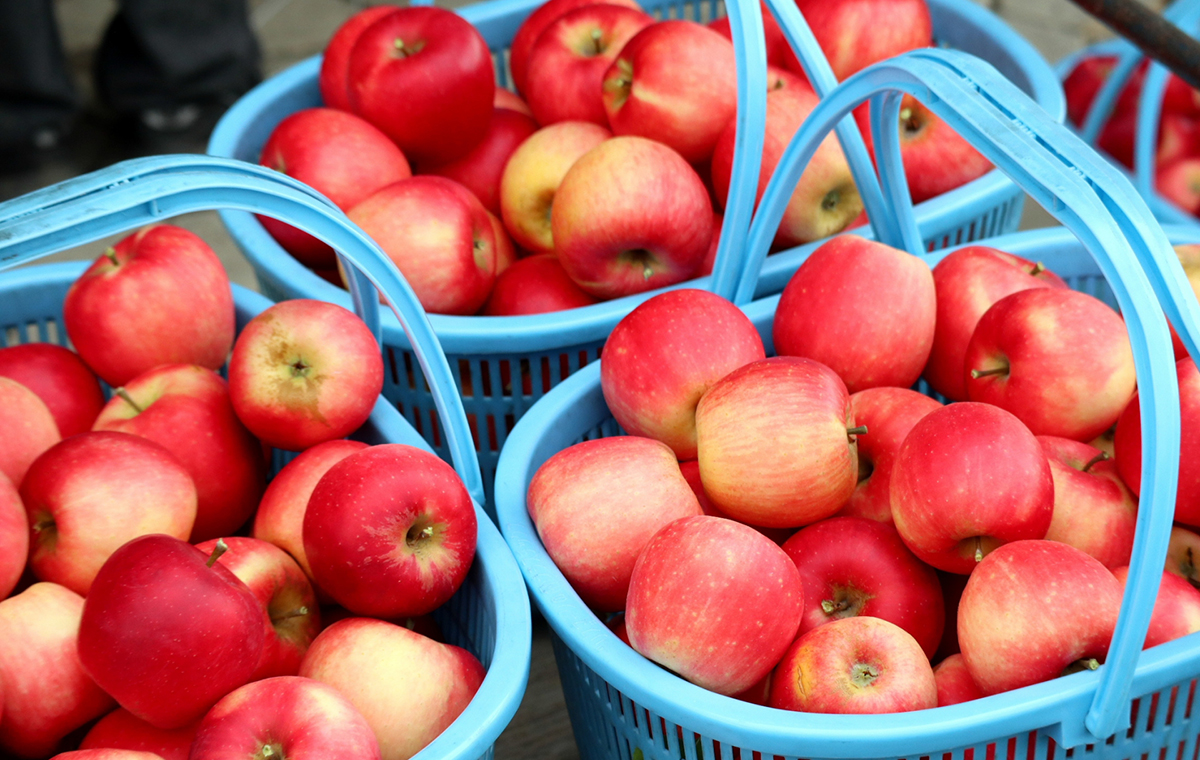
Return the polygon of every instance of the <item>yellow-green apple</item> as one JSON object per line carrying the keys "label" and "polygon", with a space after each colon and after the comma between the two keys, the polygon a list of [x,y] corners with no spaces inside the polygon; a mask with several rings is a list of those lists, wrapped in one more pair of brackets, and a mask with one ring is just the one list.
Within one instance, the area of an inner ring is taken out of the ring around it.
{"label": "yellow-green apple", "polygon": [[312,491],[323,475],[335,464],[350,455],[367,447],[364,442],[336,439],[307,449],[280,470],[267,488],[256,512],[252,530],[252,537],[275,544],[292,556],[311,580],[312,576],[303,542],[303,520]]}
{"label": "yellow-green apple", "polygon": [[737,112],[737,85],[734,47],[728,39],[698,23],[680,19],[668,19],[646,27],[630,38],[603,74],[603,104],[610,127],[616,135],[639,135],[667,144],[691,163],[698,164],[709,159],[719,136]]}
{"label": "yellow-green apple", "polygon": [[[826,237],[846,229],[864,208],[837,136],[830,134],[823,140],[806,167],[789,200],[775,237],[775,246],[790,247]],[[762,164],[756,198],[760,201],[771,176],[789,142],[808,115],[819,102],[819,98],[805,80],[783,70],[769,69],[767,108]],[[736,119],[730,119],[718,139],[712,157],[712,178],[716,199],[724,205],[728,196],[736,138]]]}
{"label": "yellow-green apple", "polygon": [[[342,210],[347,211],[383,187],[410,176],[412,171],[403,153],[389,137],[363,119],[348,112],[329,108],[313,108],[299,111],[284,118],[273,130],[260,154],[259,163],[296,179],[319,191]],[[282,247],[305,265],[314,268],[333,268],[337,263],[335,253],[329,245],[285,223],[260,215],[258,219]]]}
{"label": "yellow-green apple", "polygon": [[0,473],[0,599],[6,598],[18,584],[26,565],[29,546],[29,528],[24,507],[18,492],[8,477]]}
{"label": "yellow-green apple", "polygon": [[510,156],[524,140],[538,130],[538,124],[530,116],[505,108],[494,108],[488,130],[484,137],[469,153],[453,162],[423,168],[423,173],[446,177],[459,183],[471,191],[491,214],[500,214],[500,180]]}
{"label": "yellow-green apple", "polygon": [[350,51],[347,71],[348,93],[352,110],[391,137],[409,159],[419,166],[446,163],[466,155],[486,134],[496,84],[492,58],[484,39],[471,23],[449,10],[429,6],[401,8],[380,18],[363,30]]}
{"label": "yellow-green apple", "polygon": [[1164,197],[1189,214],[1196,215],[1200,212],[1200,158],[1186,157],[1164,165],[1156,170],[1155,188]]}
{"label": "yellow-green apple", "polygon": [[165,535],[150,535],[131,540],[113,553],[97,575],[85,603],[79,627],[78,653],[85,672],[132,714],[158,728],[180,728],[198,720],[224,695],[249,681],[261,659],[265,634],[262,608],[247,586],[223,565],[216,562],[217,555],[208,555],[183,541]]}
{"label": "yellow-green apple", "polygon": [[798,0],[797,4],[828,61],[836,78],[840,81],[871,64],[909,50],[932,45],[932,20],[925,0]]}
{"label": "yellow-green apple", "polygon": [[644,547],[658,530],[678,519],[703,514],[696,498],[680,472],[674,453],[664,443],[635,436],[623,436],[582,442],[556,453],[539,468],[530,482],[527,498],[528,512],[549,555],[584,602],[602,612],[624,610],[633,567]]}
{"label": "yellow-green apple", "polygon": [[[802,69],[781,28],[768,8],[765,3],[760,3],[764,29],[764,39],[768,65],[778,67],[788,66],[790,61],[792,70],[798,72]],[[709,22],[707,26],[732,42],[732,35],[729,17],[723,16]]]}
{"label": "yellow-green apple", "polygon": [[114,702],[82,669],[75,648],[84,601],[81,596],[57,584],[37,583],[20,593],[0,602],[0,680],[3,684],[3,719],[0,723],[0,749],[21,758],[40,758],[50,755],[64,736],[112,709]]}
{"label": "yellow-green apple", "polygon": [[379,244],[413,288],[423,307],[431,313],[467,315],[475,313],[485,301],[495,279],[495,237],[485,209],[474,195],[452,180],[435,176],[416,176],[385,187],[353,208],[347,215]]}
{"label": "yellow-green apple", "polygon": [[765,357],[762,340],[750,319],[728,300],[704,290],[682,289],[661,294],[642,303],[617,324],[606,343],[601,364],[601,384],[604,398],[614,417],[629,434],[653,438],[669,445],[679,460],[696,459],[696,406],[709,387],[733,371]]}
{"label": "yellow-green apple", "polygon": [[936,326],[933,344],[923,376],[934,390],[953,401],[966,400],[963,370],[966,350],[979,320],[992,304],[1012,293],[1031,288],[1066,288],[1065,282],[1042,265],[987,246],[969,246],[950,253],[933,268],[933,273],[937,302]]}
{"label": "yellow-green apple", "polygon": [[1120,607],[1122,591],[1120,582],[1097,560],[1070,546],[1055,541],[1021,540],[1001,546],[984,558],[968,579],[958,610],[958,638],[969,673],[982,692],[989,695],[1049,680],[1074,667],[1096,668],[1106,655]]}
{"label": "yellow-green apple", "polygon": [[61,440],[58,428],[50,409],[34,392],[19,382],[0,376],[0,427],[5,433],[0,439],[0,474],[4,475],[15,485],[19,486],[32,462],[43,453]]}
{"label": "yellow-green apple", "polygon": [[304,660],[300,675],[331,685],[354,705],[374,731],[384,760],[407,760],[428,744],[456,719],[469,703],[483,681],[485,670],[478,660],[465,649],[437,642],[403,627],[374,619],[352,618],[332,624],[317,637]]}
{"label": "yellow-green apple", "polygon": [[942,406],[937,400],[907,388],[878,387],[857,392],[850,396],[851,411],[857,424],[867,428],[869,433],[858,438],[858,481],[851,498],[838,515],[863,517],[891,524],[890,480],[894,459],[909,432],[920,419]]}
{"label": "yellow-green apple", "polygon": [[853,235],[842,235],[820,246],[801,264],[782,292],[772,327],[774,347],[779,355],[805,357],[822,363],[835,371],[851,393],[882,386],[907,388],[918,380],[929,355],[935,330],[936,300],[933,276],[925,261],[904,251]]}
{"label": "yellow-green apple", "polygon": [[742,693],[768,674],[795,638],[805,598],[800,578],[792,562],[775,543],[748,526],[721,518],[703,515],[676,520],[655,533],[640,554],[632,571],[625,617],[630,644],[637,652],[697,685],[727,695]]}
{"label": "yellow-green apple", "polygon": [[1115,424],[1135,392],[1136,382],[1132,350],[1123,319],[1109,306],[1089,294],[1067,289],[1038,288],[1014,293],[996,302],[979,320],[964,357],[964,382],[969,400],[994,404],[1018,416],[1035,435],[1049,435],[1087,442]]}
{"label": "yellow-green apple", "polygon": [[1045,538],[1074,546],[1095,558],[1110,569],[1128,565],[1132,551],[1137,517],[1137,500],[1121,480],[1114,462],[1102,451],[1082,442],[1050,436],[1039,436],[1038,440],[1049,461],[1054,484],[1053,517]]}
{"label": "yellow-green apple", "polygon": [[915,639],[928,659],[936,651],[941,640],[945,619],[942,593],[936,572],[913,555],[892,525],[861,517],[835,517],[804,528],[791,537],[782,547],[799,571],[804,591],[804,605],[799,634],[840,619],[862,615],[886,620],[902,628]]}
{"label": "yellow-green apple", "polygon": [[521,97],[515,93],[498,85],[495,92],[493,103],[494,107],[498,109],[507,109],[527,116],[532,118],[533,114],[527,103]]}
{"label": "yellow-green apple", "polygon": [[523,92],[537,122],[546,125],[564,121],[584,121],[603,126],[609,125],[603,93],[606,88],[606,72],[622,50],[639,31],[655,24],[654,18],[639,10],[622,5],[598,4],[572,9],[552,21],[537,38],[529,52]]}
{"label": "yellow-green apple", "polygon": [[303,543],[316,583],[337,602],[356,614],[392,618],[426,614],[447,601],[461,584],[474,559],[477,525],[472,500],[454,469],[433,454],[402,444],[383,444],[355,452],[330,467],[313,490],[303,518]]}
{"label": "yellow-green apple", "polygon": [[[495,273],[497,277],[513,265],[519,258],[518,253],[500,218],[495,214],[489,211],[487,215],[492,227],[495,241]],[[495,284],[492,285],[494,292]]]}
{"label": "yellow-green apple", "polygon": [[933,670],[937,687],[937,706],[941,707],[973,700],[985,696],[971,677],[961,653],[951,655],[940,662]]}
{"label": "yellow-green apple", "polygon": [[[733,519],[719,508],[711,499],[704,490],[699,468],[699,463],[696,459],[679,463],[680,472],[688,483],[696,497],[702,511],[706,515],[728,519]],[[751,525],[753,528],[781,546],[793,535],[794,530],[786,528],[770,528]]]}
{"label": "yellow-green apple", "polygon": [[549,254],[538,254],[517,261],[506,271],[499,276],[481,313],[491,316],[508,316],[545,313],[586,306],[597,303],[597,299],[581,290],[568,275],[556,258]]}
{"label": "yellow-green apple", "polygon": [[1171,532],[1168,551],[1165,566],[1165,570],[1187,580],[1193,587],[1200,588],[1200,535],[1184,527],[1174,526]]}
{"label": "yellow-green apple", "polygon": [[566,13],[577,8],[600,3],[622,6],[638,10],[642,8],[633,0],[549,0],[538,7],[524,20],[512,39],[509,60],[513,83],[519,92],[526,93],[526,76],[530,52],[534,44],[549,25]]}
{"label": "yellow-green apple", "polygon": [[166,449],[153,441],[120,432],[93,432],[76,435],[54,446],[33,463],[20,488],[30,531],[30,566],[39,579],[59,584],[86,597],[97,572],[115,550],[132,539],[149,534],[163,534],[186,540],[191,532],[197,509],[197,490],[187,469]]}
{"label": "yellow-green apple", "polygon": [[360,427],[369,415],[383,386],[383,365],[380,350],[370,330],[355,314],[337,305],[313,300],[300,299],[277,303],[255,317],[243,328],[229,363],[229,394],[238,417],[253,434],[270,446],[296,452],[330,440],[342,438]]}
{"label": "yellow-green apple", "polygon": [[72,285],[63,302],[64,323],[71,342],[85,363],[110,386],[120,386],[144,372],[162,364],[196,364],[215,370],[223,367],[234,340],[235,317],[230,282],[215,252],[197,235],[174,225],[153,225],[140,229],[106,250]]}
{"label": "yellow-green apple", "polygon": [[226,381],[209,369],[194,365],[164,365],[136,377],[118,391],[101,412],[94,425],[94,430],[128,433],[154,442],[171,452],[193,479],[197,497],[196,516],[189,541],[198,542],[237,531],[252,515],[265,489],[266,467],[260,453],[262,445],[246,428],[235,413]]}
{"label": "yellow-green apple", "polygon": [[28,343],[0,349],[0,376],[9,378],[29,388],[44,402],[54,418],[60,435],[64,438],[90,430],[95,419],[106,401],[96,376],[72,350],[49,343]]}
{"label": "yellow-green apple", "polygon": [[500,189],[501,216],[516,245],[535,253],[555,253],[551,223],[551,211],[557,191],[568,171],[581,156],[612,136],[606,127],[582,121],[570,121],[544,127],[524,141],[510,157],[501,178]]}
{"label": "yellow-green apple", "polygon": [[[1157,595],[1144,645],[1147,649],[1200,631],[1200,592],[1184,579],[1170,572],[1164,571]],[[1123,592],[1127,582],[1129,567],[1125,566],[1112,570],[1119,583]]]}
{"label": "yellow-green apple", "polygon": [[768,704],[772,707],[803,712],[849,714],[881,714],[926,709],[937,706],[937,688],[933,671],[925,654],[912,636],[893,623],[872,617],[861,616],[841,619],[808,631],[793,642],[775,670]]}
{"label": "yellow-green apple", "polygon": [[326,106],[344,111],[351,111],[347,81],[350,53],[362,32],[375,21],[397,10],[398,5],[383,4],[366,8],[353,15],[336,30],[325,48],[318,79],[318,84],[322,100]]}
{"label": "yellow-green apple", "polygon": [[701,398],[696,411],[698,458],[703,484],[712,501],[735,520],[767,527],[798,527],[829,517],[844,506],[855,488],[857,476],[856,435],[865,431],[856,429],[845,385],[832,370],[817,362],[799,357],[775,357],[752,363],[734,371],[714,384]]}
{"label": "yellow-green apple", "polygon": [[246,584],[262,608],[265,620],[265,637],[261,659],[250,680],[255,681],[271,677],[296,675],[308,647],[321,629],[321,616],[313,587],[297,562],[281,549],[268,542],[253,538],[233,536],[199,543],[196,547],[206,554],[214,553],[220,540],[228,546],[228,550],[220,554],[218,560]]}
{"label": "yellow-green apple", "polygon": [[188,754],[199,724],[198,722],[176,729],[158,729],[134,716],[123,708],[118,708],[101,719],[91,728],[80,743],[80,749],[121,749],[154,753],[164,760],[188,760]]}
{"label": "yellow-green apple", "polygon": [[252,682],[235,690],[215,704],[201,721],[188,760],[231,760],[235,758],[295,760],[381,760],[379,744],[371,727],[350,701],[333,687],[315,680],[293,676],[280,676]]}
{"label": "yellow-green apple", "polygon": [[989,552],[1011,541],[1043,538],[1051,524],[1054,501],[1054,483],[1047,458],[1036,438],[1018,418],[1000,408],[982,403],[963,402],[937,409],[918,421],[909,433],[894,460],[890,485],[890,498],[894,523],[907,546],[923,561],[947,572],[969,574]]}
{"label": "yellow-green apple", "polygon": [[675,150],[643,137],[627,136],[606,140],[579,159],[564,176],[552,203],[551,222],[555,251],[564,268],[583,290],[603,299],[624,296],[682,282],[696,275],[711,241],[712,208],[708,192],[695,170]]}

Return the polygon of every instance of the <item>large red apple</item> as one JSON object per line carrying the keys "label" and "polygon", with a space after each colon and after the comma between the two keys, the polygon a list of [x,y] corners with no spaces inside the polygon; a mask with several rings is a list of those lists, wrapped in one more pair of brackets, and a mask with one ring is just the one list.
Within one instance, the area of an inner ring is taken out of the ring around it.
{"label": "large red apple", "polygon": [[318,80],[318,84],[323,102],[326,106],[344,111],[351,111],[347,80],[350,54],[354,45],[364,30],[377,20],[397,10],[400,6],[385,4],[365,8],[352,16],[339,27],[331,38],[324,51]]}
{"label": "large red apple", "polygon": [[489,316],[510,316],[547,313],[596,304],[597,299],[581,290],[568,275],[556,258],[549,254],[538,254],[517,261],[506,271],[498,277],[482,313]]}
{"label": "large red apple", "polygon": [[838,80],[842,80],[873,63],[909,50],[932,45],[932,20],[925,0],[798,0],[797,4]]}
{"label": "large red apple", "polygon": [[[577,8],[597,4],[597,0],[549,0],[536,8],[522,23],[513,37],[510,47],[509,61],[513,83],[519,92],[526,92],[526,75],[528,68],[528,58],[533,45],[549,25],[566,13]],[[634,0],[600,0],[605,4],[617,5],[642,10]]]}
{"label": "large red apple", "polygon": [[64,438],[90,430],[105,401],[104,396],[96,376],[72,350],[49,343],[28,343],[0,349],[0,374],[29,388],[44,402],[54,418],[60,434]]}
{"label": "large red apple", "polygon": [[521,143],[539,129],[538,124],[529,116],[504,108],[494,108],[488,130],[483,139],[464,157],[449,163],[425,168],[424,173],[438,175],[456,181],[471,191],[488,211],[494,214],[500,214],[500,181],[509,158]]}
{"label": "large red apple", "polygon": [[24,507],[17,490],[6,476],[0,473],[0,599],[6,599],[19,582],[27,561],[29,544],[29,529]]}
{"label": "large red apple", "polygon": [[80,743],[80,749],[119,749],[154,753],[163,760],[188,760],[188,754],[199,724],[198,722],[178,729],[158,729],[137,718],[123,708],[119,708],[104,717],[94,725]]}
{"label": "large red apple", "polygon": [[1048,458],[1054,483],[1054,504],[1051,524],[1045,538],[1072,545],[1097,559],[1110,569],[1128,565],[1132,551],[1137,517],[1137,500],[1121,480],[1114,462],[1102,451],[1082,442],[1048,436],[1037,438]]}
{"label": "large red apple", "polygon": [[[1144,645],[1147,649],[1200,631],[1200,592],[1184,579],[1170,572],[1164,572],[1160,584]],[[1112,571],[1119,582],[1123,591],[1127,582],[1129,569],[1126,565]]]}
{"label": "large red apple", "polygon": [[19,486],[32,462],[43,453],[61,440],[57,425],[49,408],[34,392],[22,384],[4,377],[0,377],[0,427],[5,433],[0,439],[0,472],[14,484]]}

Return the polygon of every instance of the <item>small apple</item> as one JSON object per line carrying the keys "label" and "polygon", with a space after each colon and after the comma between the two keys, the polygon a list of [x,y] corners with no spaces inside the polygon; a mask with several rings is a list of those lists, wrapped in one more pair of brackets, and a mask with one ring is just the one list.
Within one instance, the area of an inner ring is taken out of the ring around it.
{"label": "small apple", "polygon": [[154,753],[163,760],[188,760],[188,754],[198,728],[199,722],[177,729],[158,729],[137,718],[122,707],[101,718],[91,729],[80,743],[80,749],[119,749]]}
{"label": "small apple", "polygon": [[76,353],[64,347],[48,343],[27,343],[0,349],[0,374],[29,388],[44,402],[54,418],[60,435],[64,438],[90,430],[105,401],[99,382],[95,375],[83,362]]}
{"label": "small apple", "polygon": [[938,696],[937,707],[947,706],[981,698],[985,695],[975,683],[966,667],[965,662],[961,654],[953,654],[940,662],[933,670],[936,682]]}
{"label": "small apple", "polygon": [[1054,498],[1053,517],[1045,538],[1074,546],[1100,561],[1110,569],[1128,565],[1132,551],[1137,517],[1137,500],[1121,480],[1115,463],[1102,451],[1082,442],[1041,435],[1038,440],[1047,456],[1054,481]]}

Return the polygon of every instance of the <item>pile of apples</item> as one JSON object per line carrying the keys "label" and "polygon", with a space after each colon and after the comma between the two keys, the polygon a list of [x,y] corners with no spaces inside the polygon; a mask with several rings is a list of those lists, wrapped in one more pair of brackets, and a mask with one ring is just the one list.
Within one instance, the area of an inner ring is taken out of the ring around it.
{"label": "pile of apples", "polygon": [[[794,275],[781,296],[771,329],[776,356],[768,359],[755,325],[735,306],[708,291],[680,290],[650,298],[619,323],[602,352],[601,386],[608,407],[627,435],[577,443],[547,459],[530,481],[526,505],[546,550],[583,601],[640,654],[701,687],[781,709],[828,713],[886,713],[948,705],[1026,686],[1102,662],[1114,631],[1133,545],[1140,483],[1141,433],[1131,345],[1121,316],[1097,298],[1074,290],[1041,264],[984,245],[958,249],[931,269],[922,259],[879,243],[844,234],[820,246]],[[1177,527],[1145,647],[1200,631],[1200,535]],[[1200,374],[1186,355],[1178,364],[1184,429],[1177,522],[1200,527]],[[921,377],[950,403],[910,390]]]}
{"label": "pile of apples", "polygon": [[[727,17],[705,25],[681,19],[656,21],[633,0],[549,0],[525,20],[512,39],[509,62],[517,94],[496,86],[492,54],[476,28],[450,11],[427,7],[376,6],[360,12],[335,32],[326,50],[318,80],[325,107],[303,110],[282,120],[264,146],[259,161],[323,192],[381,245],[412,285],[427,312],[447,314],[520,315],[562,310],[671,285],[711,272],[730,183],[736,128],[737,91],[735,57]],[[933,42],[930,15],[924,0],[797,0],[839,79],[877,61]],[[774,241],[781,248],[821,239],[862,221],[862,202],[837,139],[830,135],[818,150],[796,188]],[[901,114],[902,148],[912,196],[918,202],[955,188],[991,169],[985,158],[918,102],[909,100]],[[765,148],[757,194],[760,198],[784,148],[819,100],[773,19],[764,7],[770,68]],[[265,227],[295,258],[335,285],[343,282],[330,247],[277,221],[262,220]],[[866,106],[858,114],[867,133]]]}
{"label": "pile of apples", "polygon": [[[104,252],[69,289],[62,307],[66,334],[76,351],[44,342],[0,349],[0,644],[0,756],[37,759],[74,746],[63,757],[115,760],[262,758],[404,760],[429,743],[467,707],[485,672],[471,652],[444,643],[429,614],[458,590],[474,559],[477,523],[471,499],[454,470],[431,453],[397,443],[372,446],[344,439],[371,414],[383,384],[382,354],[371,332],[355,314],[333,304],[301,300],[278,303],[252,319],[235,339],[235,309],[229,281],[216,255],[199,237],[176,226],[156,225],[139,230]],[[272,447],[300,453],[266,484]],[[107,402],[100,381],[115,389]],[[216,372],[228,363],[228,383]]]}
{"label": "pile of apples", "polygon": [[[1159,193],[1192,215],[1200,215],[1200,92],[1192,88],[1176,75],[1170,73],[1163,100],[1153,166],[1155,186]],[[1097,140],[1098,146],[1127,168],[1133,169],[1138,106],[1148,65],[1144,60],[1122,89]],[[1063,82],[1069,120],[1077,126],[1082,126],[1096,96],[1117,63],[1116,56],[1089,56],[1081,60]]]}

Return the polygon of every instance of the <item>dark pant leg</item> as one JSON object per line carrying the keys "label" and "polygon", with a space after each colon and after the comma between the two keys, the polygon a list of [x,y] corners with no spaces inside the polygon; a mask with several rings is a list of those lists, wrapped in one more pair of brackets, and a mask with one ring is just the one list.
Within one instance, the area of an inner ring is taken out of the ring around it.
{"label": "dark pant leg", "polygon": [[246,0],[121,0],[121,7],[107,31],[97,56],[96,83],[100,100],[117,113],[126,114],[193,103],[228,103],[260,80],[260,50],[249,24]]}
{"label": "dark pant leg", "polygon": [[80,105],[68,71],[53,11],[52,0],[0,0],[0,147],[29,144],[39,132],[63,130]]}

